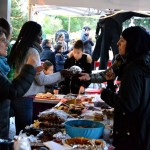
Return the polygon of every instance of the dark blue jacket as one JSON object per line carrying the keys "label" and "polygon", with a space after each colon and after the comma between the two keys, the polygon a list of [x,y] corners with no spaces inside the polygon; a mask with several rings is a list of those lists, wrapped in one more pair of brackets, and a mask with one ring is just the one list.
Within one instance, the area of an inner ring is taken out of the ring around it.
{"label": "dark blue jacket", "polygon": [[55,53],[50,49],[51,48],[47,46],[43,46],[43,50],[40,55],[41,61],[45,62],[47,60],[51,62],[54,66],[54,71],[56,66],[55,59]]}
{"label": "dark blue jacket", "polygon": [[63,70],[64,68],[65,58],[62,53],[56,53],[55,57],[56,63],[56,70],[57,72]]}
{"label": "dark blue jacket", "polygon": [[90,40],[89,39],[89,35],[88,35],[84,33],[85,34],[82,34],[81,40],[83,41],[84,45],[84,52],[90,55],[92,55],[92,46],[94,46],[94,43]]}

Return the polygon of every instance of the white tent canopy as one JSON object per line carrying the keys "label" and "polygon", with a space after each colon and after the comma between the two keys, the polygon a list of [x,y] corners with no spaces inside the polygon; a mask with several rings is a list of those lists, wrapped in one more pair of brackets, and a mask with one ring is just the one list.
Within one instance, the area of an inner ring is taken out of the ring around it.
{"label": "white tent canopy", "polygon": [[88,16],[103,15],[105,14],[104,11],[92,8],[76,7],[66,7],[62,6],[46,5],[33,5],[32,8],[32,12],[33,10],[34,14],[40,12],[42,12],[42,14],[51,15],[55,15],[55,16],[59,15],[66,16]]}
{"label": "white tent canopy", "polygon": [[98,9],[119,9],[135,11],[150,11],[150,0],[29,0],[29,5],[31,6],[36,4],[43,5],[53,5],[60,6],[77,7],[93,8]]}

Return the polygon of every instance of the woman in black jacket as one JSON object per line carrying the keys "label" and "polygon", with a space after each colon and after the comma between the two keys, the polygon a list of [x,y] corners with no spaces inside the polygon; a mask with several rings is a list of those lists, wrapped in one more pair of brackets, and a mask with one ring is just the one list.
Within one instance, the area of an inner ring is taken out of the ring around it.
{"label": "woman in black jacket", "polygon": [[[126,59],[125,68],[124,66],[123,73],[121,79],[121,86],[118,94],[114,93],[111,89],[106,89],[102,91],[101,97],[104,101],[110,105],[115,108],[114,123],[114,145],[116,148],[116,150],[150,150],[150,35],[146,31],[146,30],[140,27],[131,27],[125,30],[124,30],[118,42],[119,50],[120,55],[125,55]],[[113,77],[113,73],[109,73],[106,75],[107,79],[111,79],[111,74]]]}
{"label": "woman in black jacket", "polygon": [[[10,82],[4,74],[4,73],[0,71],[0,138],[8,138],[9,128],[9,118],[10,100],[8,99],[14,99],[23,96],[27,91],[32,83],[36,72],[33,66],[35,65],[35,64],[34,60],[29,59],[28,64],[24,66],[19,76],[11,82]],[[6,54],[7,49],[8,45],[5,34],[4,33],[2,29],[0,29],[0,53],[2,56]]]}
{"label": "woman in black jacket", "polygon": [[[103,90],[101,94],[101,98],[107,103],[111,106],[115,108],[114,111],[114,118],[113,135],[114,141],[113,143],[116,149],[114,150],[150,150],[150,35],[146,31],[146,30],[141,27],[135,26],[137,27],[131,27],[124,30],[118,42],[119,54],[125,57],[126,59],[121,77],[121,84],[119,92],[116,94],[111,87]],[[112,70],[106,74],[107,80],[113,79],[115,75]]]}

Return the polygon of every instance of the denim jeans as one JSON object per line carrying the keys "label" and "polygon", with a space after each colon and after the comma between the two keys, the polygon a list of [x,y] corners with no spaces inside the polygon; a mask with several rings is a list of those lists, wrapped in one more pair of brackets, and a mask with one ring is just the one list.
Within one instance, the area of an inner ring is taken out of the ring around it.
{"label": "denim jeans", "polygon": [[6,99],[5,100],[1,100],[0,103],[0,138],[5,139],[9,138],[8,137],[9,131],[9,118],[10,104],[10,100]]}
{"label": "denim jeans", "polygon": [[14,111],[15,120],[16,128],[16,135],[18,135],[20,131],[24,129],[26,126],[31,124],[32,123],[33,111],[33,98],[26,97],[22,97],[22,98],[15,100],[12,101],[11,105]]}

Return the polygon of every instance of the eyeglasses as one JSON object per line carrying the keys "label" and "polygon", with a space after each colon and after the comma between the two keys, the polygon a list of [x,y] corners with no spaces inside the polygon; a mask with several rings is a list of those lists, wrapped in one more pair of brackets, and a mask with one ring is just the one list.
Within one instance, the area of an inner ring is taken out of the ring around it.
{"label": "eyeglasses", "polygon": [[7,39],[3,38],[1,40],[0,38],[0,43],[3,42],[1,43],[9,44],[9,41]]}

